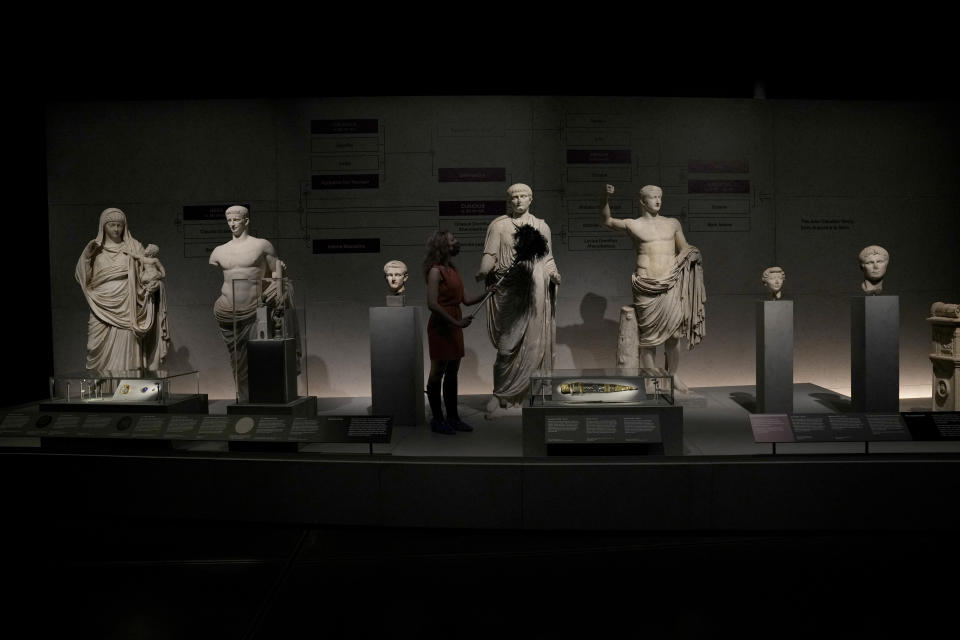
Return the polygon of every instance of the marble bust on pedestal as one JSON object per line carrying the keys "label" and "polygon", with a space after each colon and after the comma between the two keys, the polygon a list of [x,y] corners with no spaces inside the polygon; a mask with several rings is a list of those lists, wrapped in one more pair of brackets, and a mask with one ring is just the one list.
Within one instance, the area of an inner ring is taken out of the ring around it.
{"label": "marble bust on pedestal", "polygon": [[405,302],[405,284],[408,278],[408,269],[406,264],[399,260],[390,260],[384,265],[383,270],[385,280],[389,290],[389,293],[386,298],[386,306],[404,306]]}
{"label": "marble bust on pedestal", "polygon": [[871,245],[864,248],[859,254],[859,262],[865,278],[861,284],[862,291],[868,295],[882,295],[882,284],[889,262],[889,253],[884,248],[877,245]]}
{"label": "marble bust on pedestal", "polygon": [[764,269],[761,280],[765,289],[770,293],[770,300],[780,300],[782,295],[782,290],[785,279],[785,272],[781,267],[775,266]]}

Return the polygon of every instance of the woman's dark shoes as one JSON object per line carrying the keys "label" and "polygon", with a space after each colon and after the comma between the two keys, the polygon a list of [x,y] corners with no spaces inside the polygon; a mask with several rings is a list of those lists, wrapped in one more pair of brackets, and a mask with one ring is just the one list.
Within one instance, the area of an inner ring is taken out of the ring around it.
{"label": "woman's dark shoes", "polygon": [[466,432],[473,431],[473,427],[458,418],[456,419],[450,420],[446,423],[448,424],[457,431],[462,431]]}
{"label": "woman's dark shoes", "polygon": [[433,418],[430,424],[431,431],[438,433],[449,435],[453,435],[456,434],[456,430],[449,424],[446,421]]}

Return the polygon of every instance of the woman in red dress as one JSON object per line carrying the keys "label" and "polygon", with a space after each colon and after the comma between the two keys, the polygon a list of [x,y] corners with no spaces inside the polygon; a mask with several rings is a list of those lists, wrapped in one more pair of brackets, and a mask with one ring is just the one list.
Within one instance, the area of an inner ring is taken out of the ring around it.
{"label": "woman in red dress", "polygon": [[[423,271],[427,286],[428,307],[431,313],[427,326],[428,341],[431,366],[427,384],[427,394],[432,414],[431,430],[443,434],[454,434],[458,431],[473,431],[472,427],[461,420],[457,408],[457,378],[460,362],[464,355],[463,334],[462,329],[470,325],[471,317],[463,318],[460,304],[473,305],[483,300],[483,294],[468,299],[465,295],[462,281],[457,270],[449,259],[459,253],[459,244],[453,234],[445,229],[433,234],[426,243],[426,253],[423,263]],[[444,420],[441,404],[441,388],[447,414]]]}

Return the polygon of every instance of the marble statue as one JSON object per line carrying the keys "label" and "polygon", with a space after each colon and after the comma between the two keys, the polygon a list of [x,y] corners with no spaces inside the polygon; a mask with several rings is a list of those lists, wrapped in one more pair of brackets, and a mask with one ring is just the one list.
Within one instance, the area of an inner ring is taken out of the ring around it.
{"label": "marble statue", "polygon": [[[497,352],[494,368],[494,392],[486,408],[487,417],[493,417],[506,408],[519,406],[528,392],[531,374],[539,368],[552,369],[556,329],[555,316],[557,289],[561,279],[552,254],[551,230],[544,220],[536,217],[530,210],[533,197],[532,189],[524,184],[514,184],[507,189],[509,214],[497,217],[488,225],[480,267],[475,279],[491,284],[506,275],[486,302],[488,335]],[[518,230],[525,228],[520,237],[536,236],[546,247],[528,260],[516,261]]]}
{"label": "marble statue", "polygon": [[630,367],[634,366],[633,340],[624,340],[624,333],[634,334],[632,326],[623,327],[625,319],[629,324],[635,315],[639,367],[655,368],[656,346],[664,344],[666,369],[674,378],[674,388],[682,393],[690,390],[676,375],[680,354],[679,343],[681,338],[686,338],[690,350],[700,343],[705,333],[705,294],[700,250],[686,242],[679,221],[660,215],[663,189],[652,185],[643,186],[638,195],[642,213],[637,219],[618,219],[611,216],[609,198],[615,191],[613,185],[605,186],[601,208],[601,221],[606,228],[623,232],[631,238],[636,248],[636,264],[632,282],[634,304],[621,310],[621,340],[618,350],[618,365]]}
{"label": "marble statue", "polygon": [[772,300],[777,300],[781,299],[783,285],[785,281],[785,272],[781,267],[775,266],[764,269],[761,280],[764,286],[770,294]]}
{"label": "marble statue", "polygon": [[877,245],[871,245],[866,247],[860,252],[858,256],[861,269],[864,275],[864,279],[861,285],[862,291],[868,295],[880,295],[882,292],[882,282],[886,272],[889,262],[889,253],[883,248]]}
{"label": "marble statue", "polygon": [[940,302],[931,304],[930,315],[927,319],[931,326],[932,334],[932,352],[929,356],[932,366],[932,411],[960,411],[960,304]]}
{"label": "marble statue", "polygon": [[[278,279],[285,276],[286,265],[279,259],[270,241],[249,235],[249,210],[242,206],[231,206],[224,213],[233,238],[226,243],[215,247],[210,256],[209,263],[222,269],[224,278],[220,296],[214,304],[214,313],[221,335],[229,351],[240,402],[247,402],[247,359],[246,344],[249,339],[252,327],[256,324],[258,306],[265,305],[275,320],[293,305],[291,287],[282,285]],[[268,282],[256,282],[266,278],[274,278]]]}
{"label": "marble statue", "polygon": [[154,291],[159,287],[161,282],[165,277],[165,269],[157,256],[159,255],[159,248],[153,244],[148,244],[144,250],[144,255],[137,258],[141,265],[141,279],[149,291]]}
{"label": "marble statue", "polygon": [[86,245],[76,265],[75,278],[80,285],[91,311],[88,322],[88,334],[86,368],[100,371],[158,370],[163,365],[170,347],[166,297],[162,267],[148,261],[156,257],[147,256],[143,247],[132,235],[124,213],[118,208],[107,208],[100,214],[97,236]]}
{"label": "marble statue", "polygon": [[384,277],[391,295],[400,295],[405,293],[405,284],[408,278],[408,272],[407,265],[403,262],[399,260],[390,260],[383,266]]}

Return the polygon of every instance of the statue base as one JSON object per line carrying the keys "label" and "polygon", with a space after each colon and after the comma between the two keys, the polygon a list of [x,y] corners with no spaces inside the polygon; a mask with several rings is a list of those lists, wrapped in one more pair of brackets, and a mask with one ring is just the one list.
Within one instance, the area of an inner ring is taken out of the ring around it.
{"label": "statue base", "polygon": [[756,413],[793,413],[793,300],[764,300],[757,302],[756,385]]}
{"label": "statue base", "polygon": [[899,412],[899,296],[876,296],[859,296],[851,299],[851,398],[852,410],[858,412]]}
{"label": "statue base", "polygon": [[370,333],[371,395],[373,415],[393,415],[393,425],[412,426],[425,424],[425,413],[423,327],[420,307],[371,307],[369,311]]}

